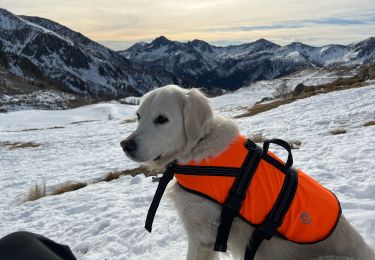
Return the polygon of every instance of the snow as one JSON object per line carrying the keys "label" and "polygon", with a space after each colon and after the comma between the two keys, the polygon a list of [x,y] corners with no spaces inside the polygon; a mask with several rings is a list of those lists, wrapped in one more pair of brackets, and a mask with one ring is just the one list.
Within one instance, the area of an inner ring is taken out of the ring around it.
{"label": "snow", "polygon": [[260,100],[265,97],[271,97],[273,93],[281,82],[277,80],[273,80],[271,81],[259,81],[248,86],[240,89],[232,93],[212,98],[211,99],[212,107],[223,116],[231,117],[245,113],[246,109],[250,107]]}
{"label": "snow", "polygon": [[306,86],[314,86],[330,83],[340,78],[349,78],[354,76],[359,72],[355,69],[347,71],[343,70],[334,70],[323,68],[309,68],[281,78],[278,80],[274,80],[276,84],[281,84],[276,82],[285,81],[289,87],[291,92],[298,84],[302,83]]}
{"label": "snow", "polygon": [[[152,234],[143,229],[146,214],[157,184],[141,175],[134,177],[125,176],[111,182],[93,183],[111,171],[133,168],[137,165],[125,157],[119,145],[120,141],[135,129],[137,124],[123,120],[134,119],[137,106],[104,103],[63,111],[20,111],[0,114],[0,185],[1,194],[0,207],[0,237],[17,230],[27,230],[40,233],[61,243],[68,244],[79,259],[185,259],[187,244],[184,230],[169,199],[165,195],[157,213]],[[366,87],[334,92],[297,101],[257,115],[237,120],[243,133],[249,136],[255,133],[263,133],[267,138],[276,137],[303,142],[299,150],[293,150],[296,167],[301,168],[336,193],[341,202],[344,214],[365,238],[371,246],[375,247],[375,177],[373,173],[375,166],[375,126],[362,127],[364,123],[375,119],[375,84]],[[273,87],[263,82],[264,90],[261,85],[245,88],[233,93],[210,99],[216,112],[228,116],[240,114],[245,107],[272,93]],[[45,180],[50,191],[59,184],[69,181],[84,181],[90,184],[82,189],[56,196],[49,196],[33,202],[20,203],[28,188]],[[9,149],[1,143],[31,141],[42,145],[34,148]],[[333,135],[329,131],[342,127],[347,130],[347,134]]]}

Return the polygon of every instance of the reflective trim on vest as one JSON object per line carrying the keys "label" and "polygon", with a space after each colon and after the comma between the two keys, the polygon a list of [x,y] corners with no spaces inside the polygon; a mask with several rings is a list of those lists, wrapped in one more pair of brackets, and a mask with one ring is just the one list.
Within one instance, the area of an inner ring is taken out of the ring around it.
{"label": "reflective trim on vest", "polygon": [[[297,169],[298,179],[298,185],[296,194],[289,209],[284,218],[282,225],[278,228],[278,232],[286,239],[298,243],[313,243],[324,239],[329,236],[334,229],[340,216],[341,211],[339,203],[337,199],[332,193],[310,177],[301,171]],[[262,223],[272,208],[282,187],[286,175],[279,169],[266,160],[262,159],[253,177],[240,211],[241,217],[252,225],[258,225]],[[213,176],[180,174],[176,171],[175,176],[179,184],[188,190],[190,190],[209,198],[221,204],[225,202],[235,179],[233,176]],[[194,166],[202,166],[233,167],[240,168],[247,153],[249,152],[245,145],[247,139],[243,136],[238,136],[229,146],[227,149],[217,156],[209,158],[200,162],[191,162],[185,165]],[[281,162],[281,160],[269,151],[268,155]]]}

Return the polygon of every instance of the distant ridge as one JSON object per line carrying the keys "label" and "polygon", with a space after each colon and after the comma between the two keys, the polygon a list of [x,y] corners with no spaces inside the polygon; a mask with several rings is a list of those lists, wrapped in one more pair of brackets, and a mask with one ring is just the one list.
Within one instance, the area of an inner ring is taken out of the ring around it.
{"label": "distant ridge", "polygon": [[299,70],[314,67],[345,67],[350,68],[375,63],[375,38],[372,37],[360,42],[346,46],[344,45],[332,44],[321,47],[310,46],[299,42],[294,42],[285,46],[281,46],[264,39],[260,39],[254,42],[224,47],[218,47],[197,39],[185,43],[170,40],[163,36],[159,36],[150,43],[138,43],[119,53],[130,60],[134,64],[147,68],[162,69],[177,76],[183,77],[185,81],[190,81],[199,86],[224,88],[225,89],[235,89],[253,81],[271,79],[289,74]]}

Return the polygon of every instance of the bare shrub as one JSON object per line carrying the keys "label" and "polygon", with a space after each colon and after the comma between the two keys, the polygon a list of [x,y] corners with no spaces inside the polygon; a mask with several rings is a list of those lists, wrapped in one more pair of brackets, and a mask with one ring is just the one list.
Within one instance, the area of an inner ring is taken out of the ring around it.
{"label": "bare shrub", "polygon": [[133,177],[140,174],[144,174],[146,177],[155,175],[157,174],[153,172],[147,168],[143,166],[138,167],[133,169],[129,169],[120,171],[111,172],[106,175],[102,180],[102,181],[106,181],[108,182],[117,179],[121,176],[129,175]]}
{"label": "bare shrub", "polygon": [[17,131],[18,132],[22,132],[35,131],[39,130],[41,129],[33,128],[27,128],[29,129],[25,129]]}
{"label": "bare shrub", "polygon": [[291,149],[299,149],[302,143],[301,141],[297,140],[290,140],[292,141],[288,141],[289,145],[290,145]]}
{"label": "bare shrub", "polygon": [[33,148],[41,146],[41,144],[39,144],[31,142],[27,142],[23,143],[19,142],[0,142],[0,146],[7,147],[9,149],[26,148]]}
{"label": "bare shrub", "polygon": [[285,98],[289,96],[289,88],[287,84],[286,80],[283,80],[282,82],[277,88],[275,92],[274,96],[278,98]]}
{"label": "bare shrub", "polygon": [[28,142],[24,143],[20,143],[11,147],[10,148],[10,149],[23,148],[33,148],[41,146],[39,145],[41,144],[37,144],[32,142]]}
{"label": "bare shrub", "polygon": [[367,122],[362,126],[366,126],[364,127],[375,125],[375,120],[370,121]]}
{"label": "bare shrub", "polygon": [[137,121],[137,119],[136,118],[132,118],[130,119],[126,119],[121,122],[121,124],[133,123]]}
{"label": "bare shrub", "polygon": [[34,201],[41,198],[46,196],[46,184],[45,179],[41,184],[37,183],[27,191],[27,193],[24,202],[29,201]]}
{"label": "bare shrub", "polygon": [[347,130],[343,128],[340,128],[332,130],[329,132],[333,135],[345,134],[347,131]]}
{"label": "bare shrub", "polygon": [[78,124],[91,122],[100,121],[98,120],[81,120],[83,121],[78,121],[70,123],[70,124],[75,125],[73,124]]}
{"label": "bare shrub", "polygon": [[66,183],[61,185],[50,194],[53,195],[59,195],[64,193],[74,191],[83,188],[87,186],[87,183],[83,182],[78,182],[74,183]]}
{"label": "bare shrub", "polygon": [[103,181],[109,182],[110,181],[117,179],[122,175],[123,175],[122,172],[111,172],[107,174],[102,180]]}
{"label": "bare shrub", "polygon": [[263,104],[261,103],[257,104],[252,107],[248,109],[248,111],[243,114],[233,117],[235,118],[239,118],[252,116],[266,111],[271,110],[280,106],[283,105],[291,103],[298,99],[294,98],[289,98],[287,99],[277,100],[272,102]]}
{"label": "bare shrub", "polygon": [[274,99],[271,97],[265,97],[263,98],[259,101],[255,103],[255,105],[258,104],[265,102],[271,101]]}
{"label": "bare shrub", "polygon": [[262,143],[266,140],[268,139],[265,136],[264,137],[262,133],[255,133],[257,134],[253,134],[249,139],[256,143]]}

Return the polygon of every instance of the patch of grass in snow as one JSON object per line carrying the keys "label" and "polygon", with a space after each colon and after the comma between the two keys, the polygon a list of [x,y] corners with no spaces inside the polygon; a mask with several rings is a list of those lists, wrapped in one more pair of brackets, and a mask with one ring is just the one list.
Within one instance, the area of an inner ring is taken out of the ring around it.
{"label": "patch of grass in snow", "polygon": [[37,183],[27,191],[24,201],[25,202],[30,201],[34,201],[46,196],[46,183],[44,180],[41,184]]}
{"label": "patch of grass in snow", "polygon": [[16,131],[13,132],[21,132],[36,131],[41,129],[35,128],[30,128],[28,129],[24,129]]}
{"label": "patch of grass in snow", "polygon": [[[264,133],[256,133],[249,137],[249,139],[256,143],[262,143],[268,139],[262,134]],[[297,140],[289,140],[291,141],[287,141],[291,147],[291,149],[299,149],[302,143],[301,141]]]}
{"label": "patch of grass in snow", "polygon": [[137,121],[137,119],[135,118],[131,118],[133,119],[126,119],[121,122],[121,124],[133,123]]}
{"label": "patch of grass in snow", "polygon": [[61,129],[66,127],[60,126],[53,126],[55,127],[41,128],[31,128],[19,130],[13,131],[4,131],[7,132],[22,132],[37,131],[46,130],[57,129]]}
{"label": "patch of grass in snow", "polygon": [[5,147],[9,149],[27,148],[33,148],[41,146],[41,144],[39,144],[32,142],[23,142],[25,143],[19,142],[0,142],[0,147]]}
{"label": "patch of grass in snow", "polygon": [[265,104],[259,103],[248,109],[248,111],[243,114],[233,117],[235,118],[239,118],[252,116],[278,107],[282,105],[288,104],[298,100],[321,94],[329,93],[330,92],[355,88],[366,86],[365,78],[361,76],[355,76],[351,78],[345,78],[339,79],[331,83],[324,84],[315,86],[304,86],[304,88],[298,90],[298,93],[293,96],[282,99],[278,99],[271,102]]}
{"label": "patch of grass in snow", "polygon": [[347,131],[347,130],[343,128],[340,128],[332,130],[329,132],[333,135],[345,134]]}
{"label": "patch of grass in snow", "polygon": [[42,129],[40,130],[45,130],[58,129],[62,129],[66,127],[60,126],[53,126],[55,127],[50,127]]}
{"label": "patch of grass in snow", "polygon": [[235,117],[235,118],[239,118],[252,116],[278,107],[282,105],[288,104],[297,100],[297,98],[288,98],[286,99],[278,100],[268,103],[262,104],[260,103],[255,105],[249,109],[248,110],[246,113],[236,116]]}
{"label": "patch of grass in snow", "polygon": [[61,185],[50,194],[53,195],[59,195],[64,193],[74,191],[83,188],[87,186],[87,183],[83,182],[78,182],[74,183],[65,183]]}
{"label": "patch of grass in snow", "polygon": [[71,125],[85,123],[98,121],[100,120],[81,120],[83,121],[78,121],[70,123]]}
{"label": "patch of grass in snow", "polygon": [[[143,166],[141,166],[136,168],[113,172],[108,173],[104,178],[95,182],[91,183],[92,184],[103,182],[103,181],[108,182],[117,179],[122,176],[129,175],[133,177],[140,174],[144,174],[146,177],[151,176],[156,176],[157,173],[150,170]],[[45,181],[41,184],[37,183],[27,191],[25,198],[23,202],[29,201],[33,201],[41,198],[47,196],[46,189],[46,183]],[[58,187],[49,194],[51,196],[63,194],[63,193],[75,191],[85,187],[90,183],[82,182],[68,182],[58,186]]]}
{"label": "patch of grass in snow", "polygon": [[67,102],[70,108],[76,108],[80,107],[85,106],[96,103],[101,101],[102,100],[98,100],[87,98],[77,96],[77,98],[76,99],[68,100]]}
{"label": "patch of grass in snow", "polygon": [[251,140],[256,143],[262,143],[266,140],[268,139],[264,136],[263,137],[263,133],[256,133],[254,134],[250,137],[248,138]]}
{"label": "patch of grass in snow", "polygon": [[375,125],[375,120],[372,120],[367,122],[362,126],[366,126],[364,127]]}
{"label": "patch of grass in snow", "polygon": [[133,177],[140,174],[144,174],[146,177],[155,175],[157,174],[151,171],[147,168],[143,166],[141,166],[136,168],[113,172],[108,173],[101,181],[105,181],[108,182],[117,179],[121,176],[129,175]]}

